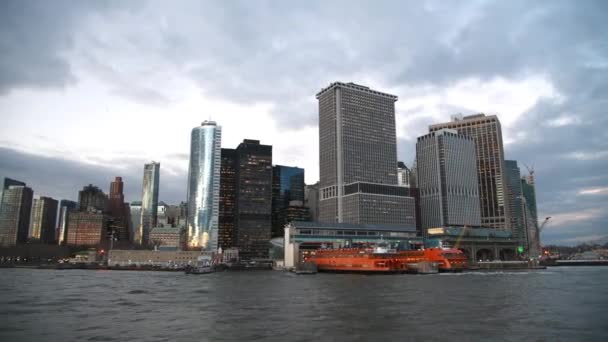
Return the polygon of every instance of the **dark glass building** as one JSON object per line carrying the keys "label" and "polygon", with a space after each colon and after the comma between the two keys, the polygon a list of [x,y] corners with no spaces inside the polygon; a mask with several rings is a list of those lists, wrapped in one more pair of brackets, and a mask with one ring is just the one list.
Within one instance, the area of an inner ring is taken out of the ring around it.
{"label": "dark glass building", "polygon": [[129,240],[130,209],[128,204],[124,203],[124,197],[123,190],[124,184],[121,177],[115,177],[115,180],[110,184],[109,207],[109,214],[111,217],[110,229],[114,232],[114,237],[119,241],[121,245],[125,245]]}
{"label": "dark glass building", "polygon": [[272,146],[260,144],[259,140],[249,140],[245,139],[235,150],[222,149],[222,165],[220,185],[220,227],[220,232],[223,248],[235,247],[239,249],[239,256],[244,259],[259,258],[267,258],[268,254],[272,228],[271,224],[272,210]]}
{"label": "dark glass building", "polygon": [[224,250],[235,246],[234,235],[236,208],[236,150],[221,148],[220,186],[219,221],[219,233],[218,242],[220,247]]}
{"label": "dark glass building", "polygon": [[297,201],[303,204],[305,200],[304,191],[305,186],[304,179],[304,169],[296,167],[277,165],[273,166],[272,185],[272,237],[279,237],[284,235],[284,227],[286,223],[286,216],[284,210],[290,206],[290,202]]}
{"label": "dark glass building", "polygon": [[525,243],[526,239],[525,236],[524,205],[524,201],[522,192],[522,188],[520,170],[517,164],[517,161],[511,160],[505,160],[505,177],[507,188],[507,196],[509,204],[509,208],[511,213],[511,227],[513,232],[513,236],[517,238],[521,246]]}
{"label": "dark glass building", "polygon": [[99,188],[90,184],[84,187],[79,193],[78,199],[79,207],[79,211],[84,211],[89,210],[90,207],[101,211],[106,212],[108,208],[108,198],[106,194]]}

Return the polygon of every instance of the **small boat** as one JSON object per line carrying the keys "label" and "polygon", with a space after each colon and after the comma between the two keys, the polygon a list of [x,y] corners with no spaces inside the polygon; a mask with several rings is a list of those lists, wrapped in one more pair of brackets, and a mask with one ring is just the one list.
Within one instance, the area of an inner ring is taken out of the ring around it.
{"label": "small boat", "polygon": [[215,268],[213,264],[211,256],[207,255],[202,255],[197,258],[197,263],[193,266],[188,265],[185,269],[185,274],[206,274],[215,272]]}

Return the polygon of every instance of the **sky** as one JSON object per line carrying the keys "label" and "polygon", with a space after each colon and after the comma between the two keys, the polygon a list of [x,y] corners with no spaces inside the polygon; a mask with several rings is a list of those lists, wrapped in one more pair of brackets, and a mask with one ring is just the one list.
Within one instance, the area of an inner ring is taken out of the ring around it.
{"label": "sky", "polygon": [[273,146],[273,164],[305,167],[307,184],[318,180],[318,108],[314,94],[334,81],[353,82],[399,96],[396,108],[398,159],[413,164],[416,138],[428,132],[428,124],[449,121],[452,114],[495,113],[501,120],[506,158],[517,160],[523,175],[527,165],[535,169],[539,217],[552,216],[542,235],[543,244],[571,244],[608,241],[608,35],[608,1],[545,0],[527,1],[181,1],[62,1],[2,0],[0,8],[0,175],[26,181],[38,195],[77,200],[77,191],[91,182],[107,192],[114,176],[123,176],[127,201],[140,200],[144,163],[153,160],[161,163],[160,199],[173,204],[185,200],[190,130],[206,119],[216,120],[223,128],[222,147],[234,148],[244,139],[256,139]]}

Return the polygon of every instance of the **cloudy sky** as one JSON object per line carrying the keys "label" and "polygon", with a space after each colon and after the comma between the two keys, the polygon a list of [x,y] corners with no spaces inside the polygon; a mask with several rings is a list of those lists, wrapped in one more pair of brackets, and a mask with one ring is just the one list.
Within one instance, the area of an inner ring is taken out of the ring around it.
{"label": "cloudy sky", "polygon": [[75,199],[82,185],[93,183],[107,191],[112,177],[123,176],[128,201],[140,199],[143,163],[150,160],[161,161],[160,199],[174,203],[185,199],[190,130],[206,118],[218,121],[223,127],[222,147],[235,147],[245,137],[273,145],[273,163],[305,167],[307,184],[318,180],[318,138],[316,92],[336,80],[351,81],[398,95],[397,110],[398,155],[408,165],[414,160],[415,138],[425,133],[429,124],[449,120],[451,114],[484,112],[498,115],[502,123],[506,158],[535,167],[540,215],[554,217],[543,234],[544,243],[570,244],[608,238],[608,1],[343,1],[21,1],[3,0],[0,4],[0,175],[26,181],[38,195]]}

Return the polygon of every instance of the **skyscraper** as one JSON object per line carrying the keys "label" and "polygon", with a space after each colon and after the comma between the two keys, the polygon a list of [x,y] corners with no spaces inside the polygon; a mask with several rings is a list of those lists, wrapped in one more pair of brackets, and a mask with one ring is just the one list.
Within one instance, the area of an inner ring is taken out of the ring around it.
{"label": "skyscraper", "polygon": [[277,165],[273,166],[272,185],[272,236],[277,237],[284,236],[284,227],[286,223],[287,216],[284,211],[289,207],[291,201],[299,201],[302,208],[305,199],[304,194],[304,169],[296,167]]}
{"label": "skyscraper", "polygon": [[526,239],[525,235],[524,206],[524,201],[522,192],[522,188],[520,170],[517,164],[517,161],[511,160],[505,160],[505,177],[507,189],[507,196],[509,208],[511,214],[510,219],[511,228],[513,232],[513,236],[519,240],[521,246],[525,243]]}
{"label": "skyscraper", "polygon": [[187,237],[186,243],[188,248],[213,251],[218,249],[218,223],[220,192],[221,142],[221,127],[212,121],[204,121],[201,125],[192,129],[191,137],[190,163],[189,168],[187,198],[188,198]]}
{"label": "skyscraper", "polygon": [[429,126],[429,131],[434,132],[444,128],[457,130],[458,134],[473,138],[476,147],[477,159],[477,167],[481,210],[482,226],[500,229],[510,229],[510,212],[507,197],[507,192],[505,178],[504,154],[501,127],[498,118],[494,115],[477,114],[469,116],[453,116],[451,122],[436,124]]}
{"label": "skyscraper", "polygon": [[94,247],[107,244],[108,240],[110,217],[105,214],[101,211],[97,210],[93,207],[89,207],[86,211],[71,212],[68,216],[67,243],[68,245],[79,246],[85,246]]}
{"label": "skyscraper", "polygon": [[55,227],[57,216],[57,211],[58,201],[52,198],[42,196],[38,199],[34,199],[31,216],[30,237],[37,239],[46,244],[55,244]]}
{"label": "skyscraper", "polygon": [[335,82],[315,95],[319,102],[320,193],[319,221],[331,223],[335,222],[342,223],[404,225],[415,225],[415,203],[412,197],[407,196],[408,190],[398,186],[395,117],[395,104],[397,96],[373,90],[367,87],[351,83]]}
{"label": "skyscraper", "polygon": [[403,162],[399,161],[397,165],[398,185],[410,187],[411,183],[410,178],[411,180],[411,171]]}
{"label": "skyscraper", "polygon": [[223,250],[236,246],[235,239],[236,199],[236,165],[237,161],[235,149],[230,149],[222,148],[221,151],[220,189],[219,224],[219,245]]}
{"label": "skyscraper", "polygon": [[539,255],[541,250],[540,238],[540,234],[538,222],[537,206],[535,192],[535,186],[533,173],[526,177],[522,177],[521,181],[523,200],[524,222],[525,236],[527,240],[527,246],[530,256]]}
{"label": "skyscraper", "polygon": [[141,243],[140,231],[139,231],[141,224],[141,211],[142,205],[141,201],[135,201],[130,203],[130,226],[129,237],[130,241]]}
{"label": "skyscraper", "polygon": [[61,200],[59,206],[59,217],[57,231],[57,241],[60,246],[66,244],[67,240],[68,217],[71,211],[72,212],[78,209],[78,203],[73,201],[67,200]]}
{"label": "skyscraper", "polygon": [[4,191],[5,190],[7,190],[11,185],[22,186],[26,186],[26,183],[13,179],[6,177],[5,177],[3,181],[2,187],[0,190],[3,192],[1,193],[0,194],[0,211],[1,209],[1,202]]}
{"label": "skyscraper", "polygon": [[421,223],[423,234],[430,228],[452,226],[466,226],[479,227],[481,223],[477,173],[476,152],[473,139],[459,134],[454,130],[442,129],[417,138],[416,148],[417,170],[417,180],[420,191]]}
{"label": "skyscraper", "polygon": [[310,214],[310,220],[314,222],[318,222],[319,218],[319,181],[314,184],[306,185],[305,188],[305,200],[304,205],[309,208]]}
{"label": "skyscraper", "polygon": [[142,204],[140,225],[138,231],[138,244],[145,245],[149,244],[149,236],[150,230],[157,224],[157,211],[159,191],[159,175],[160,163],[152,162],[144,165],[144,170],[142,190]]}
{"label": "skyscraper", "polygon": [[24,185],[10,185],[3,191],[2,198],[2,202],[0,216],[0,246],[10,246],[27,242],[33,195],[32,189]]}
{"label": "skyscraper", "polygon": [[114,232],[114,237],[123,243],[129,242],[129,230],[128,232],[129,222],[128,218],[130,214],[128,208],[127,209],[128,204],[125,204],[123,190],[124,185],[121,177],[115,177],[115,181],[111,182],[110,189],[108,211],[112,219],[110,224],[111,228]]}
{"label": "skyscraper", "polygon": [[108,208],[108,198],[106,194],[99,188],[90,184],[84,187],[79,193],[78,199],[80,211],[85,211],[91,208],[101,211],[106,212]]}
{"label": "skyscraper", "polygon": [[239,249],[239,255],[243,258],[268,258],[268,243],[271,237],[272,161],[272,146],[260,144],[259,140],[250,140],[246,139],[236,148],[236,196],[235,239],[236,245]]}
{"label": "skyscraper", "polygon": [[222,249],[233,247],[239,248],[239,256],[245,259],[252,258],[263,258],[268,256],[268,243],[271,237],[272,191],[272,146],[260,144],[259,140],[249,140],[245,139],[236,149],[222,149],[222,155],[220,221],[220,233]]}

